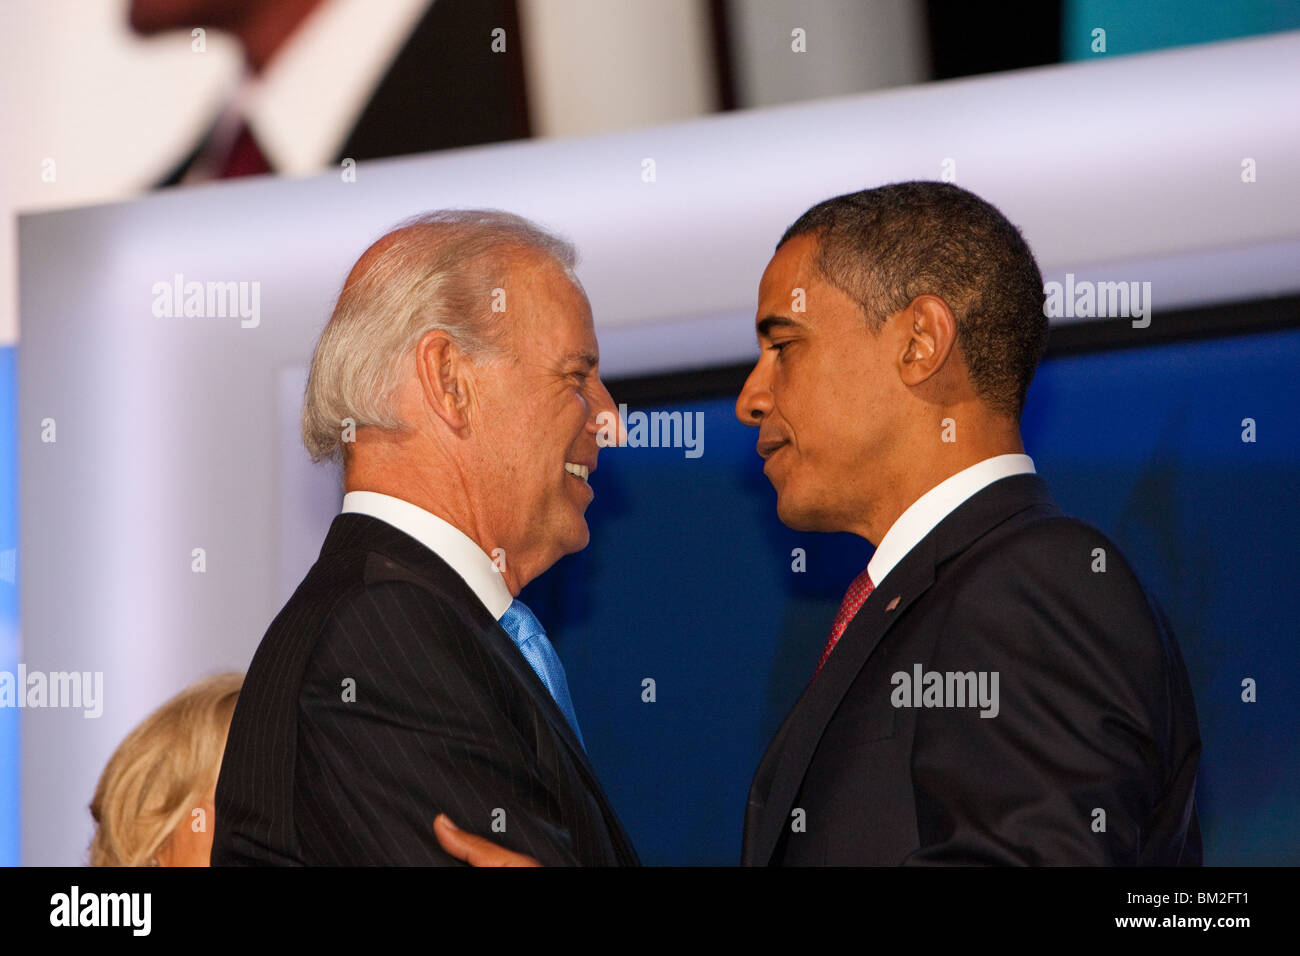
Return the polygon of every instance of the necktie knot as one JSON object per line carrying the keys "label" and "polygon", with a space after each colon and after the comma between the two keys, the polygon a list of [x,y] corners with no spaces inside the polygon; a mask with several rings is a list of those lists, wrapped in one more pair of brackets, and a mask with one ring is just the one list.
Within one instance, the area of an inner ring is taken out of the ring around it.
{"label": "necktie knot", "polygon": [[532,611],[522,602],[515,599],[501,617],[499,622],[548,691],[572,728],[580,743],[585,747],[568,688],[564,668],[544,629]]}
{"label": "necktie knot", "polygon": [[532,611],[522,602],[515,599],[501,617],[500,623],[515,642],[519,644],[530,639],[537,634],[545,635],[544,629]]}
{"label": "necktie knot", "polygon": [[846,630],[848,625],[873,591],[874,585],[867,570],[863,570],[854,580],[846,591],[820,659],[814,677],[822,669],[834,648]]}

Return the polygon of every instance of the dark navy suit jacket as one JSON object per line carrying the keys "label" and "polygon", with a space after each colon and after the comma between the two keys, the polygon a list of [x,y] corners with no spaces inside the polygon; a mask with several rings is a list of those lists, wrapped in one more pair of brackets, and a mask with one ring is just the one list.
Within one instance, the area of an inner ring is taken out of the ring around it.
{"label": "dark navy suit jacket", "polygon": [[[744,829],[743,862],[748,865],[1048,864],[1172,865],[1201,863],[1201,845],[1193,795],[1201,743],[1188,675],[1164,615],[1146,593],[1116,546],[1097,530],[1060,512],[1041,477],[1030,474],[999,479],[956,508],[886,575],[853,619],[820,674],[809,684],[766,752],[751,785]],[[998,712],[957,705],[969,684],[963,675],[984,675],[986,691],[998,674]],[[918,666],[943,677],[945,689],[919,708],[909,686]]]}

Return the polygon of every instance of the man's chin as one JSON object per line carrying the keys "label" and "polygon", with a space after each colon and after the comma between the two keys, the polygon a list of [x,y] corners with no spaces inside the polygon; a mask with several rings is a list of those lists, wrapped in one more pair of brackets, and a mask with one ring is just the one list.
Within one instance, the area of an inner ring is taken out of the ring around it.
{"label": "man's chin", "polygon": [[575,525],[564,538],[564,554],[571,554],[586,549],[590,541],[590,533],[589,528],[584,518],[579,517]]}
{"label": "man's chin", "polygon": [[804,520],[801,513],[778,497],[777,508],[777,516],[782,523],[793,530],[800,531],[810,530],[804,524]]}
{"label": "man's chin", "polygon": [[782,496],[778,493],[777,510],[777,516],[782,523],[793,530],[803,532],[818,532],[827,530],[817,513],[798,506],[789,495]]}

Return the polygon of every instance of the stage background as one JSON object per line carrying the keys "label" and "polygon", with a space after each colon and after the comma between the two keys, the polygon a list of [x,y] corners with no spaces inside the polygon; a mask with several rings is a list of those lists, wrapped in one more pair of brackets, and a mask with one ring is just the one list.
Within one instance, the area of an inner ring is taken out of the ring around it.
{"label": "stage background", "polygon": [[[679,449],[612,449],[602,453],[588,518],[593,537],[588,549],[564,559],[520,595],[550,625],[566,665],[588,748],[646,863],[732,864],[739,859],[741,825],[749,780],[769,741],[811,676],[844,590],[872,556],[871,545],[851,535],[800,534],[786,528],[775,518],[775,496],[754,449],[756,431],[736,421],[733,397],[648,406],[704,415],[705,455],[692,461]],[[1191,675],[1204,745],[1197,795],[1208,865],[1300,864],[1300,711],[1294,703],[1300,693],[1300,591],[1293,586],[1296,537],[1300,527],[1300,421],[1293,413],[1300,356],[1300,328],[1284,331],[1129,349],[1108,348],[1045,360],[1031,388],[1022,427],[1026,449],[1063,509],[1096,525],[1116,543],[1169,616]],[[1241,681],[1248,676],[1258,683],[1258,702],[1243,704]],[[1259,442],[1242,443],[1241,420],[1256,420]],[[641,702],[641,681],[656,680],[657,701]],[[806,572],[792,571],[795,548],[806,552]]]}
{"label": "stage background", "polygon": [[[20,785],[23,863],[80,863],[91,831],[86,805],[111,750],[153,707],[202,674],[246,665],[264,629],[310,561],[339,502],[335,475],[308,462],[293,429],[302,372],[348,266],[389,225],[425,208],[495,205],[532,217],[577,241],[609,380],[691,373],[705,381],[755,354],[752,312],[757,281],[780,232],[813,201],[886,181],[940,177],[952,158],[958,183],[991,200],[1024,230],[1047,277],[1153,282],[1151,328],[1107,333],[1126,351],[1053,357],[1032,392],[1025,442],[1064,506],[1112,533],[1170,613],[1193,671],[1206,741],[1204,809],[1211,862],[1295,862],[1296,740],[1294,559],[1295,339],[1277,331],[1179,344],[1173,333],[1199,328],[1194,309],[1238,303],[1218,318],[1218,332],[1295,324],[1300,238],[1300,120],[1295,111],[1300,35],[1288,35],[962,80],[582,139],[531,142],[359,165],[356,183],[333,175],[196,187],[123,203],[23,217],[18,231],[22,319],[17,440],[21,493],[21,546],[22,660],[30,670],[103,671],[106,699],[100,719],[66,709],[0,713],[0,806],[12,854]],[[606,455],[594,480],[593,545],[529,589],[567,662],[595,762],[650,862],[735,861],[744,791],[764,743],[808,675],[838,595],[868,557],[862,543],[809,539],[807,573],[790,572],[791,535],[778,526],[752,444],[722,397],[706,405],[704,456],[687,460],[681,449]],[[154,286],[179,274],[191,280],[260,283],[261,321],[154,316]],[[680,407],[679,384],[642,381],[634,409]],[[16,668],[19,647],[8,631],[0,669]],[[1259,703],[1240,703],[1242,678],[1260,682]],[[13,626],[13,585],[3,584],[0,611]],[[657,679],[657,703],[641,703],[642,678]],[[1244,417],[1257,420],[1258,442],[1239,441]],[[58,421],[58,442],[42,441],[44,419]],[[1242,180],[1245,157],[1258,163],[1258,179]],[[644,159],[656,159],[658,179],[643,181]],[[204,548],[206,571],[192,571],[193,549]],[[1079,325],[1062,322],[1052,336],[1064,342]],[[13,747],[21,719],[21,781]]]}

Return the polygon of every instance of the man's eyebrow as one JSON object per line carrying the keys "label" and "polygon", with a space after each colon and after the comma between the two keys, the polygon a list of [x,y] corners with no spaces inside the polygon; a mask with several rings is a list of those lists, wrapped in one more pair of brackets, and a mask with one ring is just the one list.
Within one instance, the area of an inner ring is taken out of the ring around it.
{"label": "man's eyebrow", "polygon": [[564,364],[579,364],[584,366],[588,369],[595,368],[599,363],[599,357],[596,353],[587,351],[574,351],[566,354],[563,358]]}
{"label": "man's eyebrow", "polygon": [[802,323],[786,316],[776,315],[768,315],[756,323],[758,337],[769,337],[773,329],[780,328],[803,328]]}

